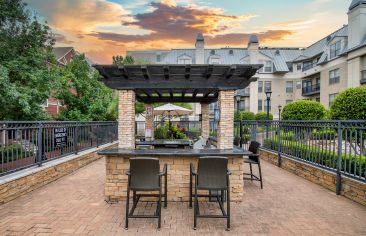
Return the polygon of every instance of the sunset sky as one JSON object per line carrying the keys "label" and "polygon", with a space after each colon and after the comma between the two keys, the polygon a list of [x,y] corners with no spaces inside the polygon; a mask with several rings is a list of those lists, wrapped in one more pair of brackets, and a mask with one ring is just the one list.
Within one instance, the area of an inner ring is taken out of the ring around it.
{"label": "sunset sky", "polygon": [[73,46],[78,51],[84,53],[96,63],[110,63],[112,55],[124,55],[127,50],[165,49],[194,47],[195,37],[198,32],[202,32],[206,40],[206,47],[246,47],[248,35],[255,33],[259,35],[261,46],[306,47],[330,33],[347,24],[347,10],[352,0],[210,0],[70,0],[25,0],[31,10],[35,11],[41,20],[45,20],[52,28],[57,41],[56,46]]}

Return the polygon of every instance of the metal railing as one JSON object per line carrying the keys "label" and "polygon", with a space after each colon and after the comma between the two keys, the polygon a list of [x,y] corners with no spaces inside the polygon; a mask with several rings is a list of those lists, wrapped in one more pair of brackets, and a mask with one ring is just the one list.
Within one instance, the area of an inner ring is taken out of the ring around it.
{"label": "metal railing", "polygon": [[118,127],[117,122],[27,122],[16,121],[12,122],[0,122],[0,176],[36,165],[40,166],[45,162],[59,158],[71,154],[77,154],[78,152],[111,142],[116,141],[118,134]]}
{"label": "metal railing", "polygon": [[248,148],[250,141],[254,140],[260,142],[263,148],[278,153],[278,164],[281,165],[281,156],[285,156],[337,173],[337,193],[340,194],[341,175],[347,176],[361,181],[366,182],[366,121],[327,121],[322,120],[318,121],[239,121],[234,123],[236,140],[243,148]]}
{"label": "metal railing", "polygon": [[315,94],[320,93],[320,84],[316,83],[318,84],[315,84],[310,86],[306,86],[302,88],[302,94],[303,96]]}

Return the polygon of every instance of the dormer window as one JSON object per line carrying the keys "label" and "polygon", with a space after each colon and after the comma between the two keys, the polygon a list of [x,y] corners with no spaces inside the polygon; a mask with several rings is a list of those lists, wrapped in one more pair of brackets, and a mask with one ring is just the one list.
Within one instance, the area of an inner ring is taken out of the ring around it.
{"label": "dormer window", "polygon": [[272,61],[268,60],[266,61],[260,60],[259,62],[260,64],[264,64],[264,65],[260,70],[259,72],[264,73],[272,73],[273,71],[273,65]]}
{"label": "dormer window", "polygon": [[178,64],[192,64],[192,58],[189,56],[185,54],[184,54],[178,58]]}
{"label": "dormer window", "polygon": [[156,60],[157,62],[161,62],[161,55],[159,54],[156,55]]}
{"label": "dormer window", "polygon": [[210,53],[211,55],[215,55],[215,50],[211,50]]}
{"label": "dormer window", "polygon": [[338,41],[336,42],[331,45],[330,46],[330,59],[334,58],[340,55],[341,51],[341,41]]}
{"label": "dormer window", "polygon": [[230,50],[229,51],[229,55],[234,55],[234,51],[232,49]]}

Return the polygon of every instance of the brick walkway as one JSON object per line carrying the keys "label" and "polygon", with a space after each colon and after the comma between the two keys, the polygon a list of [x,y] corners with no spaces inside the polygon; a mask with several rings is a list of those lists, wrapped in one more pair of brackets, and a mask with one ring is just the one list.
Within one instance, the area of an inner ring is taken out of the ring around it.
{"label": "brick walkway", "polygon": [[[366,235],[366,208],[343,197],[338,197],[333,193],[303,179],[267,163],[263,163],[263,170],[265,179],[263,191],[258,187],[257,183],[245,182],[245,190],[244,201],[240,204],[232,204],[232,229],[229,233],[225,231],[225,220],[208,219],[198,220],[198,231],[192,230],[193,218],[193,211],[187,208],[187,203],[170,203],[167,210],[163,210],[163,224],[160,232],[156,230],[156,219],[138,219],[130,221],[130,227],[127,232],[122,228],[124,219],[124,203],[110,205],[104,202],[103,192],[104,178],[104,160],[99,160],[74,173],[4,205],[0,206],[0,235],[61,235],[65,234],[98,235],[186,235],[320,235]],[[139,209],[152,209],[152,205],[145,203]],[[212,210],[214,205],[206,204],[205,209]]]}

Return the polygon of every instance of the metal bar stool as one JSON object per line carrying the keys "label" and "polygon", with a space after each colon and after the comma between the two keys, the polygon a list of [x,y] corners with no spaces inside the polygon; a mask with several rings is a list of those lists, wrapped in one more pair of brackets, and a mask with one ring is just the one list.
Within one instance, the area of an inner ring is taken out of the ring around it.
{"label": "metal bar stool", "polygon": [[[197,173],[191,163],[190,168],[190,199],[189,205],[191,209],[192,205],[192,199],[194,195],[194,229],[196,229],[197,223],[197,218],[223,218],[227,219],[227,230],[230,230],[230,192],[229,175],[231,174],[228,168],[228,157],[214,157],[209,156],[205,157],[200,157],[198,161]],[[198,197],[216,198],[220,208],[222,215],[204,215],[200,214],[199,209]],[[199,190],[205,190],[209,191],[209,194],[198,194],[197,191]],[[227,206],[225,212],[224,205],[224,199],[225,191],[227,196],[226,200]],[[193,178],[195,178],[194,189],[194,193],[192,193],[193,189]],[[217,192],[215,194],[211,192],[211,191]],[[218,194],[220,190],[221,194]]]}
{"label": "metal bar stool", "polygon": [[[261,189],[263,189],[263,185],[261,168],[259,152],[260,143],[255,141],[251,141],[250,145],[248,150],[254,154],[251,155],[247,157],[249,158],[244,158],[244,163],[248,163],[250,167],[250,173],[244,173],[244,179],[243,177],[244,180],[259,181],[261,186]],[[253,164],[258,165],[259,175],[259,177],[253,174],[252,165]],[[246,176],[250,176],[250,179],[249,177],[245,177]]]}
{"label": "metal bar stool", "polygon": [[[130,158],[130,169],[127,174],[128,176],[127,194],[126,205],[125,229],[128,229],[128,222],[129,218],[158,218],[158,229],[162,228],[161,227],[161,210],[162,198],[164,198],[164,208],[168,207],[167,206],[167,165],[165,164],[162,172],[160,172],[160,168],[159,159],[155,158],[138,157],[136,158]],[[134,212],[139,201],[141,197],[158,197],[157,206],[156,210],[154,215],[134,215]],[[133,191],[133,205],[130,211],[129,206],[130,191]],[[136,194],[137,190],[139,192],[151,192],[158,191],[157,195],[153,193],[143,194]],[[162,177],[164,177],[165,185],[163,194],[162,181]]]}

